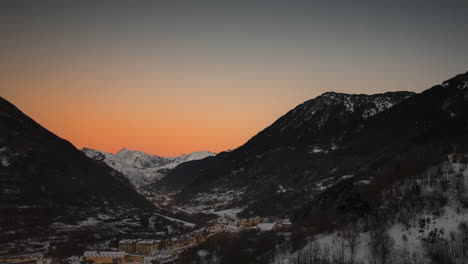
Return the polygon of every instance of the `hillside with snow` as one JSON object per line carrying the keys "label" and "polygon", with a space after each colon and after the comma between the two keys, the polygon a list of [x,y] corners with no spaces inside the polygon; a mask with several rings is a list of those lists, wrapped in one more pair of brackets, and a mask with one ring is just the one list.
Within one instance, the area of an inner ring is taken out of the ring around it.
{"label": "hillside with snow", "polygon": [[175,157],[163,157],[152,155],[139,151],[135,151],[124,148],[115,154],[83,147],[82,152],[95,161],[102,162],[121,173],[130,180],[131,183],[138,189],[146,185],[159,180],[165,176],[168,170],[172,169],[182,163],[194,160],[199,160],[216,155],[216,153],[205,151],[195,152]]}
{"label": "hillside with snow", "polygon": [[359,217],[347,224],[336,228],[330,232],[318,233],[308,236],[305,244],[295,251],[287,242],[276,249],[275,264],[335,263],[353,263],[357,264],[388,263],[468,263],[468,163],[465,155],[458,155],[457,160],[448,161],[385,188],[379,198],[381,202],[375,211],[365,217]]}

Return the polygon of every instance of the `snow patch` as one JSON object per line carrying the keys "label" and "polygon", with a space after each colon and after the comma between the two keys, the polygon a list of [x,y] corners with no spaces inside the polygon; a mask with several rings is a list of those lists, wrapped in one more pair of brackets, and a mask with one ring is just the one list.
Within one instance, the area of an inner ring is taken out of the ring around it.
{"label": "snow patch", "polygon": [[166,219],[167,220],[174,222],[180,223],[184,225],[184,226],[191,227],[195,227],[195,224],[191,223],[185,221],[170,217],[160,214],[156,213],[154,214],[157,215]]}

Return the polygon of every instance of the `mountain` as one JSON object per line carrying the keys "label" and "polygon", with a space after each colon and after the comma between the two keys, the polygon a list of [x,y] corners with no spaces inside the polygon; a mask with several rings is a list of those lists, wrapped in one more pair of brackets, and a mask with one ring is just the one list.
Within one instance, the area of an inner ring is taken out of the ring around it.
{"label": "mountain", "polygon": [[[412,97],[364,124],[360,132],[350,136],[344,142],[339,156],[342,168],[338,170],[340,174],[330,174],[331,180],[335,181],[340,178],[333,176],[352,174],[352,179],[335,184],[330,184],[326,190],[315,197],[316,199],[307,206],[301,217],[305,223],[309,221],[318,210],[325,209],[320,213],[325,219],[328,214],[336,216],[336,208],[342,207],[347,208],[354,207],[360,212],[380,202],[377,198],[381,190],[392,184],[422,172],[447,160],[447,155],[454,153],[465,153],[468,149],[468,73],[458,75],[453,78]],[[352,185],[362,180],[367,183],[364,188]],[[351,212],[344,210],[346,214],[352,215],[357,212]]]}
{"label": "mountain", "polygon": [[[442,162],[451,146],[461,144],[466,138],[466,82],[467,74],[462,74],[418,94],[407,92],[396,92],[374,95],[353,95],[334,93],[326,93],[296,107],[236,150],[225,152],[201,161],[195,161],[182,164],[170,172],[165,179],[150,186],[155,191],[179,191],[178,200],[183,202],[200,196],[219,195],[232,189],[237,193],[235,201],[239,205],[243,205],[245,214],[274,215],[287,215],[298,210],[334,182],[349,178],[356,180],[368,181],[374,179],[376,191],[393,180],[388,176],[390,170],[399,170],[399,178]],[[335,193],[337,201],[346,201],[348,192]],[[410,165],[400,161],[414,159]]]}
{"label": "mountain", "polygon": [[175,157],[166,157],[172,161],[168,165],[164,166],[164,168],[169,169],[175,168],[177,166],[185,162],[204,159],[208,157],[215,156],[216,154],[217,153],[206,151],[196,151],[198,152],[193,152],[189,154],[185,154]]}
{"label": "mountain", "polygon": [[[181,263],[210,263],[216,261],[223,263],[236,263],[243,262],[284,264],[293,263],[298,264],[321,263],[325,264],[340,263],[370,264],[377,263],[399,264],[404,263],[449,263],[462,264],[467,263],[468,246],[466,242],[468,227],[466,220],[468,216],[468,191],[465,186],[468,181],[468,153],[465,153],[464,158],[459,157],[444,162],[387,186],[381,192],[373,210],[365,214],[355,214],[354,219],[343,219],[340,224],[330,228],[323,228],[331,218],[324,217],[317,209],[315,219],[307,228],[303,226],[304,222],[295,222],[287,237],[281,240],[283,233],[246,231],[239,234],[224,234],[209,238],[207,242],[193,248],[184,254]],[[351,183],[339,183],[341,191],[348,189],[355,189],[367,185],[358,181]],[[340,208],[340,210],[352,210],[352,208]],[[353,200],[360,198],[355,194]],[[334,218],[341,218],[339,214]]]}
{"label": "mountain", "polygon": [[[419,94],[406,96],[392,106],[369,117],[362,115],[348,124],[350,109],[344,105],[352,95],[333,94],[333,98],[341,98],[337,108],[327,93],[295,108],[241,147],[229,153],[221,153],[213,158],[183,164],[171,172],[166,179],[186,179],[185,185],[166,185],[179,190],[178,203],[191,205],[232,199],[221,208],[242,208],[239,217],[268,216],[264,219],[291,218],[290,234],[281,242],[269,243],[277,237],[251,231],[240,235],[225,235],[214,237],[186,254],[184,264],[195,259],[201,263],[215,260],[224,263],[234,263],[232,256],[236,254],[235,262],[255,259],[260,263],[390,263],[467,263],[468,209],[468,72],[456,76]],[[320,115],[312,117],[318,110]],[[315,119],[308,124],[309,118]]]}
{"label": "mountain", "polygon": [[468,169],[468,72],[456,76],[409,99],[366,124],[361,132],[347,139],[347,150],[364,161],[353,177],[327,179],[321,192],[317,193],[306,205],[294,214],[295,237],[302,237],[293,242],[298,246],[293,250],[284,250],[274,263],[310,263],[309,259],[322,263],[350,262],[357,263],[467,263],[468,212]]}
{"label": "mountain", "polygon": [[130,185],[117,180],[110,173],[87,157],[66,140],[58,137],[38,124],[4,99],[0,98],[0,123],[2,128],[0,132],[0,157],[2,165],[2,188],[0,196],[0,202],[3,207],[58,205],[88,205],[91,201],[101,205],[111,203],[142,207],[148,206],[146,200],[135,192]]}
{"label": "mountain", "polygon": [[163,157],[152,155],[139,151],[133,151],[125,148],[114,154],[88,148],[83,148],[82,152],[92,159],[99,162],[103,162],[112,168],[118,171],[127,177],[134,186],[138,189],[153,182],[157,181],[164,177],[167,172],[180,164],[188,161],[204,159],[204,158],[216,155],[216,153],[206,151],[194,152],[189,154],[185,154],[177,157]]}
{"label": "mountain", "polygon": [[[221,153],[213,158],[183,164],[169,173],[168,177],[150,187],[154,190],[162,190],[170,191],[179,190],[185,187],[184,194],[194,193],[207,190],[214,185],[220,186],[226,184],[226,188],[244,188],[244,186],[259,184],[261,188],[274,183],[274,189],[280,184],[285,184],[289,180],[297,181],[297,170],[302,169],[301,174],[323,174],[321,170],[308,171],[304,168],[300,168],[305,164],[309,167],[313,167],[317,157],[327,153],[332,153],[339,149],[342,139],[348,135],[357,132],[361,127],[362,123],[379,113],[411,97],[415,93],[407,92],[394,92],[372,95],[352,95],[329,92],[298,106],[280,118],[270,126],[259,133],[242,146],[230,152]],[[283,177],[290,174],[292,170],[296,170],[296,177]]]}
{"label": "mountain", "polygon": [[107,166],[100,166],[67,141],[55,135],[27,116],[5,99],[0,98],[0,216],[0,242],[3,252],[28,251],[37,251],[38,247],[46,251],[80,250],[98,240],[117,234],[123,234],[144,228],[140,219],[153,211],[153,206],[143,196],[139,195],[130,183],[119,173]]}

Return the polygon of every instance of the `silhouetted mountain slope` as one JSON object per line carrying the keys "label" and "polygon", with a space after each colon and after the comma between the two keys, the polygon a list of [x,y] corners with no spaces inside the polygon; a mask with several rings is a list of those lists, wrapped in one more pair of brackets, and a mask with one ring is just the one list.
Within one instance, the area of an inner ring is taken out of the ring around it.
{"label": "silhouetted mountain slope", "polygon": [[114,205],[145,208],[151,207],[149,203],[142,196],[138,195],[131,185],[120,177],[113,176],[109,170],[99,165],[84,154],[67,141],[58,137],[41,126],[1,97],[0,102],[0,156],[1,162],[0,207],[5,208],[11,208],[28,206],[41,207],[74,206],[110,206]]}
{"label": "silhouetted mountain slope", "polygon": [[[399,92],[371,95],[352,95],[330,92],[308,101],[298,106],[280,118],[270,126],[251,139],[245,144],[232,152],[220,154],[212,162],[210,158],[205,161],[206,167],[198,169],[188,168],[189,164],[177,168],[166,178],[169,181],[181,178],[178,173],[184,174],[184,169],[189,173],[203,172],[203,178],[195,174],[186,178],[197,179],[190,188],[199,185],[202,189],[212,176],[216,177],[228,174],[232,174],[228,182],[244,181],[239,184],[255,184],[258,178],[258,184],[276,184],[285,183],[290,180],[295,181],[299,174],[310,173],[304,170],[304,164],[312,165],[317,161],[317,157],[327,153],[335,152],[339,148],[342,138],[359,130],[362,122],[404,100],[414,94],[409,92]],[[203,163],[189,163],[195,166]],[[320,171],[315,171],[311,173],[320,173]],[[294,177],[283,177],[289,175]]]}
{"label": "silhouetted mountain slope", "polygon": [[360,95],[344,94],[332,92],[327,92],[316,98],[308,101],[298,106],[280,118],[270,126],[251,139],[241,148],[256,152],[261,152],[265,150],[283,146],[294,147],[307,146],[320,148],[324,150],[333,150],[343,137],[359,128],[359,125],[364,121],[379,113],[388,109],[415,94],[411,92],[390,92],[382,94],[368,95]]}
{"label": "silhouetted mountain slope", "polygon": [[[449,153],[456,152],[466,152],[468,148],[468,73],[457,76],[443,83],[410,98],[399,105],[383,113],[374,119],[367,122],[360,132],[349,137],[343,146],[340,158],[346,166],[342,167],[342,173],[354,169],[355,176],[351,179],[332,185],[314,198],[296,218],[305,225],[314,225],[317,212],[320,212],[321,219],[328,224],[345,221],[349,218],[369,213],[382,201],[378,200],[378,195],[383,189],[396,181],[419,173],[446,160]],[[355,184],[363,181],[367,184]],[[346,216],[348,217],[337,217],[337,215]]]}
{"label": "silhouetted mountain slope", "polygon": [[[401,177],[440,162],[446,155],[448,147],[452,145],[460,145],[466,138],[466,98],[467,74],[463,74],[419,94],[404,92],[388,93],[377,95],[350,95],[334,93],[326,93],[295,108],[236,150],[220,154],[215,157],[195,162],[189,162],[177,167],[159,184],[155,184],[154,189],[177,190],[183,188],[178,198],[185,199],[202,192],[235,189],[243,190],[243,199],[250,208],[262,214],[280,214],[297,209],[298,205],[315,198],[327,188],[326,182],[334,183],[346,178],[365,181],[374,179],[376,185],[383,185],[392,180],[388,176],[389,172],[399,166],[405,167],[398,173]],[[413,160],[411,166],[399,160]],[[287,191],[278,192],[279,185]],[[345,193],[339,197],[350,198]]]}

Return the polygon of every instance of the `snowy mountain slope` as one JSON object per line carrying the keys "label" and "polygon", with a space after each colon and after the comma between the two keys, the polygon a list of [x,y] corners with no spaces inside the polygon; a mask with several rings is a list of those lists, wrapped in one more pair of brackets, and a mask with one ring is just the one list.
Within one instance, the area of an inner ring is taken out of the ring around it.
{"label": "snowy mountain slope", "polygon": [[82,150],[86,155],[94,160],[104,163],[126,176],[137,189],[148,184],[161,179],[165,175],[167,170],[172,169],[184,162],[193,160],[197,160],[216,155],[215,153],[207,151],[194,152],[189,154],[185,154],[177,157],[160,157],[155,155],[151,155],[140,151],[133,151],[125,148],[115,154],[105,152],[88,148],[83,148]]}
{"label": "snowy mountain slope", "polygon": [[[311,131],[310,125],[314,125],[318,130],[333,118],[333,114],[339,114],[343,118],[352,118],[346,114],[356,115],[360,118],[365,119],[369,118],[383,111],[388,109],[415,94],[411,92],[390,92],[382,94],[367,95],[361,94],[347,94],[332,92],[327,92],[314,99],[308,101],[298,106],[291,111],[272,125],[267,131],[271,132],[276,129],[283,133],[292,128],[298,128],[307,125]],[[307,122],[312,119],[315,122]]]}
{"label": "snowy mountain slope", "polygon": [[466,241],[468,237],[468,170],[467,155],[459,155],[459,159],[454,162],[446,162],[406,179],[386,187],[380,197],[381,202],[374,212],[347,225],[338,227],[331,232],[314,234],[307,239],[307,243],[298,250],[293,250],[286,244],[277,248],[276,257],[273,263],[279,264],[288,263],[300,264],[305,263],[390,263],[468,263],[468,245]]}
{"label": "snowy mountain slope", "polygon": [[180,164],[186,162],[196,160],[200,160],[204,159],[208,157],[215,156],[216,154],[217,153],[206,151],[200,151],[196,152],[193,152],[189,154],[184,154],[180,156],[174,157],[168,157],[168,159],[171,159],[171,162],[166,165],[160,167],[166,169],[170,169],[174,168]]}

